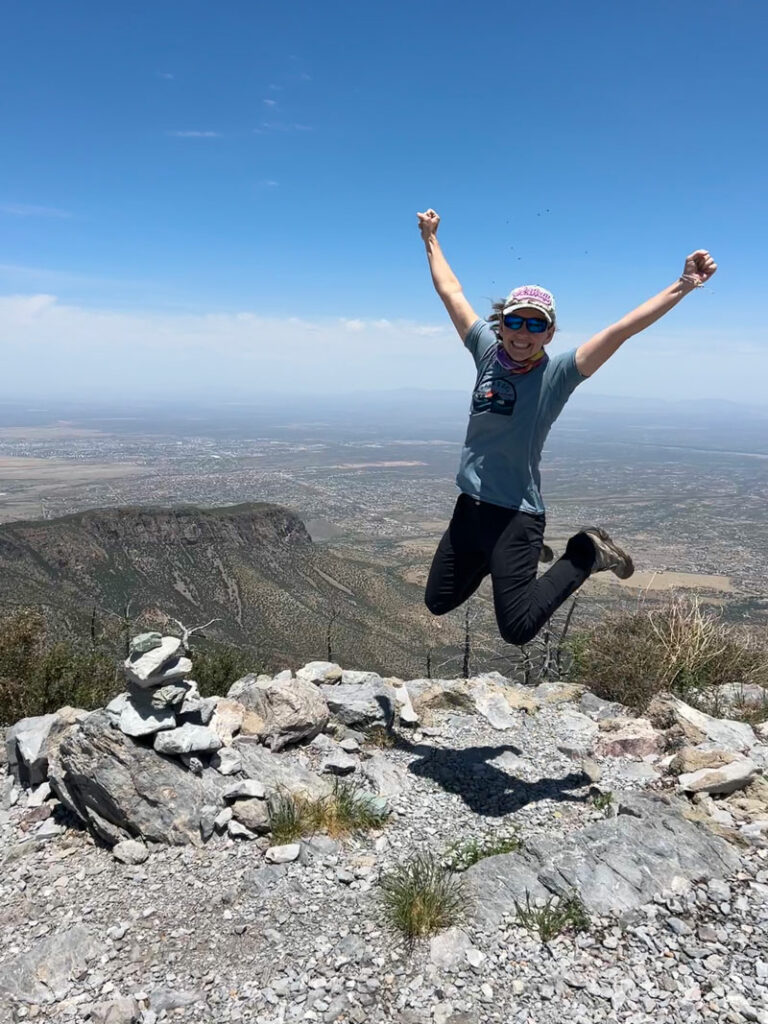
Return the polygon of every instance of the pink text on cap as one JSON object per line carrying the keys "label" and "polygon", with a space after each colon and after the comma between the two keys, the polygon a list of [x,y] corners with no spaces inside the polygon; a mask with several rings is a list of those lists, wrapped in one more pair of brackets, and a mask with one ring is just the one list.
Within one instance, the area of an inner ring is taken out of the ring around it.
{"label": "pink text on cap", "polygon": [[532,287],[522,287],[513,291],[510,298],[516,301],[527,299],[533,300],[548,305],[552,305],[553,299],[552,294],[540,288]]}

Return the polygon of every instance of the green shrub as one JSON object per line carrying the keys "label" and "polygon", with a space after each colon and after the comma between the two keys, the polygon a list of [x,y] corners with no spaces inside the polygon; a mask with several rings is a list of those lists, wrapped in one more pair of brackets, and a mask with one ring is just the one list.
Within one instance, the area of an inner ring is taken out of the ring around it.
{"label": "green shrub", "polygon": [[193,646],[191,656],[193,660],[192,676],[198,684],[199,691],[203,697],[225,695],[234,682],[248,674],[260,671],[261,667],[257,654],[232,645],[216,644],[204,649],[194,646],[194,637],[191,642]]}
{"label": "green shrub", "polygon": [[270,829],[272,834],[272,840],[275,845],[282,845],[292,843],[311,832],[312,828],[304,813],[304,802],[286,793],[277,793],[270,799],[269,804]]}
{"label": "green shrub", "polygon": [[449,868],[453,871],[461,872],[466,870],[482,859],[489,857],[518,851],[523,844],[515,834],[505,836],[491,836],[479,839],[473,838],[466,840],[460,840],[450,844],[446,852],[445,860]]}
{"label": "green shrub", "polygon": [[768,650],[739,628],[722,621],[717,611],[703,607],[698,598],[674,597],[663,607],[607,617],[603,622],[580,634],[571,641],[572,664],[571,678],[586,685],[598,696],[643,711],[656,693],[672,691],[688,702],[707,707],[714,687],[731,683],[768,685]]}
{"label": "green shrub", "polygon": [[542,907],[531,906],[530,895],[527,893],[525,906],[515,903],[517,924],[521,927],[538,932],[542,942],[547,943],[565,931],[576,933],[589,930],[590,920],[580,899],[574,895],[560,898],[552,896]]}
{"label": "green shrub", "polygon": [[613,799],[613,793],[610,791],[604,791],[602,792],[596,792],[591,798],[591,802],[594,808],[598,810],[605,811],[612,805]]}
{"label": "green shrub", "polygon": [[22,718],[52,713],[66,704],[91,710],[105,704],[121,690],[122,684],[115,657],[96,646],[71,640],[54,640],[49,634],[45,620],[40,611],[25,609],[7,616],[0,621],[0,724],[10,725]]}
{"label": "green shrub", "polygon": [[429,936],[461,922],[469,908],[470,902],[463,879],[446,868],[430,853],[421,853],[383,875],[380,881],[382,906],[386,921],[412,944],[419,937]]}
{"label": "green shrub", "polygon": [[[89,638],[57,638],[39,609],[22,609],[0,618],[0,725],[10,725],[22,718],[51,713],[66,705],[92,710],[105,705],[124,688],[122,665],[125,655],[127,621],[113,615],[98,624],[94,613]],[[203,650],[195,649],[193,653],[193,674],[203,696],[223,695],[236,680],[255,668],[258,663],[256,654],[230,645],[215,644]]]}
{"label": "green shrub", "polygon": [[336,838],[355,832],[364,831],[380,827],[386,822],[389,812],[380,800],[356,784],[336,779],[331,795],[312,802],[307,805],[307,813],[314,831],[323,831]]}

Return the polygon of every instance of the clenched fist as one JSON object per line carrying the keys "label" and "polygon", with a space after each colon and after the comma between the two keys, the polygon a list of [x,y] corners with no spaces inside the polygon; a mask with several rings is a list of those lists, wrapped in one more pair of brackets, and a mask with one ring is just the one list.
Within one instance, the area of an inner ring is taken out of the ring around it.
{"label": "clenched fist", "polygon": [[426,242],[431,237],[436,235],[437,229],[440,222],[440,216],[431,208],[423,213],[417,213],[419,228],[422,239]]}
{"label": "clenched fist", "polygon": [[707,282],[717,270],[717,265],[714,261],[709,252],[705,250],[697,250],[688,256],[685,261],[683,277],[687,277],[698,286]]}

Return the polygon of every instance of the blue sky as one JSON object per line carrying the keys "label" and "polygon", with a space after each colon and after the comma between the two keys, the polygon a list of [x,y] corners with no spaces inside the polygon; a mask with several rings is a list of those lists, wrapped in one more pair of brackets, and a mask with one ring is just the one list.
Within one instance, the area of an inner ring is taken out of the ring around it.
{"label": "blue sky", "polygon": [[172,373],[177,389],[253,393],[287,385],[296,391],[399,387],[472,387],[472,367],[431,288],[414,213],[431,205],[440,212],[443,247],[478,313],[517,283],[538,282],[556,291],[563,346],[575,345],[675,279],[689,250],[708,247],[721,266],[714,280],[642,337],[633,339],[587,387],[611,394],[730,398],[765,403],[768,356],[765,269],[768,78],[764,58],[768,8],[761,0],[648,1],[641,5],[594,0],[361,4],[190,0],[122,3],[9,0],[3,7],[0,58],[2,157],[0,161],[0,345],[6,394],[132,391],[162,396]]}

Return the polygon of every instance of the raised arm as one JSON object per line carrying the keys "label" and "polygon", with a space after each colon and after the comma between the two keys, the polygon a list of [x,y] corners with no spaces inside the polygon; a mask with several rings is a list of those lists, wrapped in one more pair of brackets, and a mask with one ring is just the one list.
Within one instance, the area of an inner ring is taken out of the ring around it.
{"label": "raised arm", "polygon": [[464,295],[461,285],[451,269],[443,254],[437,238],[437,230],[440,220],[439,214],[429,208],[426,212],[417,214],[421,236],[424,241],[434,287],[443,302],[456,329],[463,342],[472,324],[479,319]]}
{"label": "raised arm", "polygon": [[596,334],[576,350],[576,365],[582,375],[590,376],[612,356],[625,341],[654,323],[675,306],[684,296],[710,279],[718,267],[707,250],[698,250],[687,257],[682,275],[673,284],[626,315],[619,321]]}

